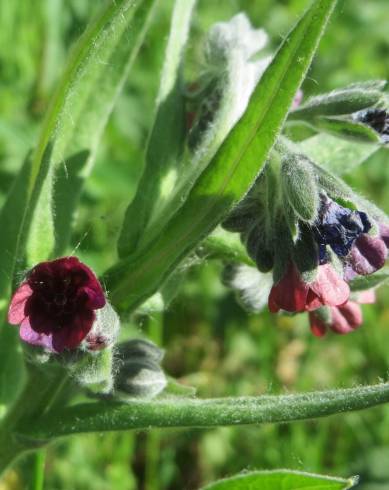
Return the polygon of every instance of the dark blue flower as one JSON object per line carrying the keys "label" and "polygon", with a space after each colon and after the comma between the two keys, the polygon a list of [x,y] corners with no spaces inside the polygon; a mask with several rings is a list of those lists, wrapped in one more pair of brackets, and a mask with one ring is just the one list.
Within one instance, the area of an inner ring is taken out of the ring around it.
{"label": "dark blue flower", "polygon": [[324,263],[327,261],[326,254],[326,245],[330,246],[335,253],[340,257],[344,257],[348,255],[355,241],[361,234],[366,233],[370,230],[371,224],[366,213],[357,210],[353,211],[338,204],[327,197],[323,196],[318,216],[314,226],[314,230],[315,238],[319,246],[319,251],[320,263]]}

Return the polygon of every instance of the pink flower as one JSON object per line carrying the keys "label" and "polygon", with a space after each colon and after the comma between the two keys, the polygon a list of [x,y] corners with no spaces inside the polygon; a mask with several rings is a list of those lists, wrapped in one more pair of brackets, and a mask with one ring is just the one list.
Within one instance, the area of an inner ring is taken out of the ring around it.
{"label": "pink flower", "polygon": [[338,334],[346,334],[351,332],[358,328],[363,322],[362,310],[361,309],[360,304],[370,304],[375,302],[375,294],[373,290],[368,290],[355,295],[355,301],[347,301],[344,305],[321,308],[315,311],[309,313],[310,326],[312,333],[316,336],[321,337],[325,335],[328,328]]}
{"label": "pink flower", "polygon": [[95,310],[103,308],[106,302],[103,290],[98,280],[92,271],[75,257],[65,257],[59,259],[40,263],[29,272],[25,280],[14,293],[8,312],[8,323],[21,326],[19,331],[21,339],[30,344],[42,346],[54,352],[61,352],[65,349],[75,349],[90,332],[96,317]]}
{"label": "pink flower", "polygon": [[303,280],[295,264],[291,262],[284,277],[276,284],[271,289],[268,301],[269,310],[274,313],[282,309],[289,312],[293,312],[312,311],[324,305],[335,306],[342,305],[348,300],[350,291],[346,282],[342,280],[330,264],[319,265],[317,275],[314,281],[308,283]]}

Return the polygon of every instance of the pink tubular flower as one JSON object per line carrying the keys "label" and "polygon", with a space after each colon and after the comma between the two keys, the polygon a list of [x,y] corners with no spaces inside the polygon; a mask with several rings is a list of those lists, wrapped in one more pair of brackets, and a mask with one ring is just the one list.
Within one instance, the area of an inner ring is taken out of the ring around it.
{"label": "pink tubular flower", "polygon": [[311,312],[309,314],[310,327],[313,334],[318,337],[323,337],[326,333],[328,328],[338,334],[346,334],[351,332],[358,328],[363,322],[362,310],[361,309],[360,304],[370,304],[375,302],[375,294],[373,290],[367,290],[356,295],[353,301],[349,300],[343,305],[324,308]]}
{"label": "pink tubular flower", "polygon": [[346,282],[342,280],[330,264],[319,265],[317,275],[314,281],[310,283],[304,282],[295,264],[291,262],[284,277],[276,284],[271,289],[268,301],[269,310],[273,313],[275,313],[282,309],[289,312],[295,312],[312,311],[324,305],[333,306],[343,305],[348,299],[350,291]]}
{"label": "pink tubular flower", "polygon": [[33,345],[40,345],[54,352],[60,353],[65,349],[75,349],[89,333],[96,318],[95,310],[103,308],[106,302],[103,290],[98,280],[92,271],[75,257],[66,257],[55,260],[43,262],[37,265],[28,273],[27,277],[14,294],[8,312],[8,323],[21,326],[19,332],[22,340]]}

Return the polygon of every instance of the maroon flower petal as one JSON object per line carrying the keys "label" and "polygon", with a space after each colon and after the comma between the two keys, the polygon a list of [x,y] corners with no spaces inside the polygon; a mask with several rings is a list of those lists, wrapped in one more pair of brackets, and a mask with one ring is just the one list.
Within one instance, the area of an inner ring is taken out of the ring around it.
{"label": "maroon flower petal", "polygon": [[25,308],[26,302],[31,295],[32,294],[32,290],[28,283],[24,281],[16,291],[13,296],[11,302],[8,313],[8,322],[14,325],[18,325],[22,323],[26,316],[25,312]]}
{"label": "maroon flower petal", "polygon": [[315,312],[309,312],[309,319],[311,332],[316,336],[318,337],[322,337],[326,334],[327,328],[327,327],[326,323],[315,314]]}
{"label": "maroon flower petal", "polygon": [[101,292],[96,290],[89,287],[85,287],[81,290],[87,297],[87,306],[92,309],[100,309],[104,307],[106,303],[105,295]]}
{"label": "maroon flower petal", "polygon": [[72,327],[59,329],[52,333],[53,341],[52,343],[55,350],[60,353],[65,349],[73,349],[77,347],[87,335],[92,328],[95,317],[94,311],[86,310],[73,319]]}
{"label": "maroon flower petal", "polygon": [[305,311],[305,307],[308,293],[308,286],[301,278],[296,266],[292,263],[290,263],[286,273],[282,279],[276,284],[271,289],[268,301],[269,310],[273,313],[275,313],[282,309],[289,312],[296,312]]}
{"label": "maroon flower petal", "polygon": [[35,293],[29,297],[26,303],[25,307],[25,311],[26,315],[29,319],[30,327],[38,333],[43,333],[49,335],[58,325],[55,318],[50,313],[47,309],[47,305],[43,299],[40,295]]}

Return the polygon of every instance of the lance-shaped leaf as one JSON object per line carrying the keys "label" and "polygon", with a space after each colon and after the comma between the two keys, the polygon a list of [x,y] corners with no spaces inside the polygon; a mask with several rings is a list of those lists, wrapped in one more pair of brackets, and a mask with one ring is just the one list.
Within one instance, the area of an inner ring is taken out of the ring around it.
{"label": "lance-shaped leaf", "polygon": [[149,139],[145,159],[145,168],[139,184],[137,193],[127,210],[118,244],[119,255],[123,257],[134,251],[139,241],[143,238],[152,214],[158,214],[159,220],[167,212],[166,208],[168,196],[177,184],[177,180],[183,171],[183,154],[185,139],[185,127],[184,94],[181,77],[181,67],[185,47],[188,36],[192,11],[196,0],[176,0],[172,18],[170,34],[167,45],[165,59],[157,101],[157,110],[152,130]]}
{"label": "lance-shaped leaf", "polygon": [[46,117],[32,162],[31,185],[34,186],[35,179],[42,170],[45,154],[47,158],[45,175],[36,208],[32,218],[27,246],[28,263],[35,263],[53,254],[58,255],[63,254],[68,243],[74,209],[80,194],[83,183],[91,169],[102,132],[143,40],[156,0],[111,0],[98,17],[92,22],[75,47]]}
{"label": "lance-shaped leaf", "polygon": [[346,490],[351,488],[358,482],[358,478],[353,477],[348,479],[337,478],[290,470],[275,470],[271,471],[256,471],[233,476],[210,484],[203,488],[203,490],[245,490],[249,489],[256,490],[319,490]]}
{"label": "lance-shaped leaf", "polygon": [[106,278],[113,302],[117,305],[130,308],[139,304],[154,292],[177,265],[225,216],[228,212],[246,193],[263,166],[282,126],[297,90],[301,83],[309,67],[324,29],[335,5],[335,0],[317,0],[307,11],[286,38],[255,89],[245,113],[231,131],[208,166],[201,175],[192,189],[186,201],[164,230],[145,251],[131,261],[122,260],[109,271]]}

